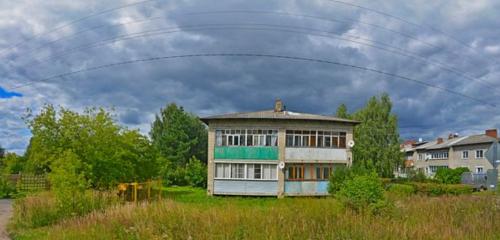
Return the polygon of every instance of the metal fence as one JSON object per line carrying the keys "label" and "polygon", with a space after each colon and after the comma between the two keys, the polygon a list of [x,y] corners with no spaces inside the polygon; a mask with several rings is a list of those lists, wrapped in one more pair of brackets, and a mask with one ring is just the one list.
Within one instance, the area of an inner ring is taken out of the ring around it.
{"label": "metal fence", "polygon": [[136,203],[140,201],[145,201],[160,200],[162,196],[161,197],[162,188],[162,184],[161,180],[150,180],[152,181],[140,182],[142,183],[137,182],[129,183],[120,183],[118,186],[118,194],[121,199],[125,201],[134,202]]}
{"label": "metal fence", "polygon": [[50,189],[50,184],[48,180],[46,175],[23,174],[20,173],[21,174],[16,174],[10,175],[9,179],[11,182],[15,182],[17,190],[21,192],[29,192],[46,190]]}

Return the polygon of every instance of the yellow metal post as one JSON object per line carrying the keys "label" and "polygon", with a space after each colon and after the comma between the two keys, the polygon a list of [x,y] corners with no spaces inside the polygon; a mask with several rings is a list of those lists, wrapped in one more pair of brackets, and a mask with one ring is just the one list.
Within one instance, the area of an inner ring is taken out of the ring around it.
{"label": "yellow metal post", "polygon": [[135,182],[133,184],[132,182],[133,188],[133,199],[134,203],[137,203],[137,190],[138,184],[139,183]]}
{"label": "yellow metal post", "polygon": [[148,201],[152,200],[150,198],[151,190],[152,184],[151,186],[151,182],[149,179],[147,182],[147,199]]}

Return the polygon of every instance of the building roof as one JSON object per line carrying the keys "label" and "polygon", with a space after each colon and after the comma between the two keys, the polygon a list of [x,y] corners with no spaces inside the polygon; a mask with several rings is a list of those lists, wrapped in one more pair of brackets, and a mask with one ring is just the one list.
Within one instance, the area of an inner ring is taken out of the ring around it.
{"label": "building roof", "polygon": [[498,140],[493,137],[483,134],[479,134],[481,135],[472,135],[456,143],[455,146],[466,145],[477,144],[486,143],[490,143],[496,140]]}
{"label": "building roof", "polygon": [[404,148],[403,151],[408,152],[408,151],[423,150],[431,150],[444,149],[456,146],[470,145],[487,143],[491,143],[496,140],[494,137],[489,136],[485,134],[480,134],[478,135],[473,135],[469,136],[457,137],[450,139],[443,139],[443,142],[438,144],[436,140],[411,148]]}
{"label": "building roof", "polygon": [[283,120],[305,120],[316,121],[339,122],[352,124],[356,124],[361,123],[358,121],[322,115],[303,113],[294,112],[290,111],[286,111],[264,110],[264,111],[233,113],[204,117],[200,118],[203,122],[207,123],[212,120],[237,119],[260,119]]}

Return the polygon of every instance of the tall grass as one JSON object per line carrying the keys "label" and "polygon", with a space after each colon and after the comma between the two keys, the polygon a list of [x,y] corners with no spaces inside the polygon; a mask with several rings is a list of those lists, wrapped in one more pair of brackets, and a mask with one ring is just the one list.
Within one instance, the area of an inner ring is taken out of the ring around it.
{"label": "tall grass", "polygon": [[389,215],[376,215],[365,213],[357,213],[345,208],[333,198],[288,198],[284,199],[254,198],[203,198],[196,193],[184,193],[199,197],[197,202],[184,201],[181,193],[157,203],[135,205],[131,204],[116,206],[81,217],[65,220],[49,227],[24,232],[17,236],[20,239],[500,239],[500,197],[492,195],[486,196],[471,195],[434,197],[414,196],[398,200],[394,211]]}
{"label": "tall grass", "polygon": [[[17,199],[14,204],[14,216],[9,227],[12,231],[18,231],[50,225],[58,222],[69,217],[77,217],[76,215],[70,216],[58,207],[56,199],[51,192],[40,192]],[[104,210],[107,207],[118,204],[118,198],[115,194],[108,192],[87,191],[81,200],[82,208],[81,216],[91,212]]]}

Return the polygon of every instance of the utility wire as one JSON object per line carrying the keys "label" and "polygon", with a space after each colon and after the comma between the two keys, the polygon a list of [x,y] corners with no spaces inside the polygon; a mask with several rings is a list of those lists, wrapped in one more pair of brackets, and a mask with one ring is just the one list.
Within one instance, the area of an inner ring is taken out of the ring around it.
{"label": "utility wire", "polygon": [[80,69],[82,70],[73,71],[55,75],[41,79],[12,88],[17,89],[31,85],[40,82],[48,82],[51,80],[73,75],[80,73],[98,70],[117,66],[128,65],[138,63],[148,62],[172,59],[176,59],[202,57],[248,57],[267,58],[302,61],[335,65],[376,73],[378,74],[396,78],[415,83],[425,87],[437,89],[448,93],[457,96],[471,100],[475,102],[488,105],[496,108],[496,105],[473,96],[440,86],[431,84],[424,81],[403,76],[371,68],[354,65],[340,62],[321,59],[302,57],[281,55],[254,53],[203,53],[199,54],[195,54],[175,55],[146,58],[137,59],[101,65]]}
{"label": "utility wire", "polygon": [[[439,46],[433,44],[419,39],[417,36],[402,32],[394,29],[379,25],[371,23],[361,21],[356,19],[350,18],[345,18],[346,20],[339,19],[329,17],[325,17],[314,15],[300,14],[291,12],[275,11],[251,10],[221,10],[217,11],[191,12],[185,13],[179,15],[200,15],[223,14],[232,14],[236,13],[249,14],[266,14],[271,15],[286,16],[312,19],[329,22],[344,23],[349,24],[356,23],[383,30],[399,35],[403,37],[420,43],[434,48],[439,48]],[[456,57],[461,57],[457,53],[449,52],[451,54]]]}
{"label": "utility wire", "polygon": [[[157,29],[121,35],[87,44],[82,45],[69,49],[57,52],[52,56],[43,59],[38,59],[39,63],[30,66],[32,67],[54,59],[64,57],[77,51],[83,51],[113,43],[138,38],[149,37],[166,34],[181,32],[188,30],[210,31],[215,30],[251,30],[285,32],[290,33],[310,35],[336,39],[366,46],[394,54],[418,60],[426,63],[430,65],[436,66],[443,70],[453,73],[459,76],[472,81],[477,81],[490,88],[493,87],[490,83],[480,79],[472,77],[461,71],[447,64],[437,61],[430,60],[416,53],[404,49],[380,42],[360,37],[355,35],[345,34],[341,36],[335,33],[317,29],[283,25],[267,24],[244,23],[242,24],[210,24],[190,25],[162,28]],[[321,34],[315,33],[311,32],[318,32]],[[382,45],[382,47],[377,45]]]}
{"label": "utility wire", "polygon": [[141,1],[122,5],[104,10],[90,14],[63,24],[56,27],[35,35],[27,39],[22,40],[8,47],[4,48],[0,50],[0,54],[6,51],[22,45],[43,35],[46,35],[57,31],[76,24],[85,20],[91,18],[109,13],[126,8],[135,6],[151,2],[157,1],[159,0],[143,0],[145,1]]}
{"label": "utility wire", "polygon": [[413,22],[412,22],[401,17],[396,16],[392,14],[371,8],[351,3],[338,0],[325,0],[333,3],[340,4],[360,9],[378,14],[386,17],[391,18],[404,23],[415,26],[419,28],[426,28],[439,33],[470,49],[476,51],[476,50],[457,38],[437,28],[428,25],[420,24]]}

